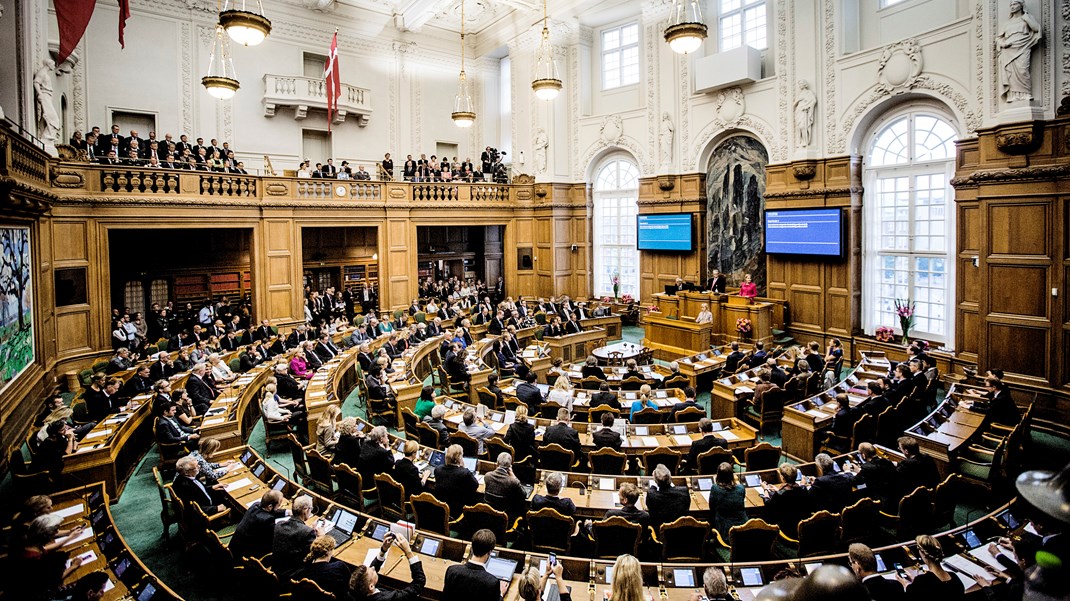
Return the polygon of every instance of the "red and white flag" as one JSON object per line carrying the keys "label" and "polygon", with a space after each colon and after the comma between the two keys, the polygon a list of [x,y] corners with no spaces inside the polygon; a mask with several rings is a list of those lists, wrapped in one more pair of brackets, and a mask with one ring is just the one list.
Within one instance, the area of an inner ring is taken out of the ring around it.
{"label": "red and white flag", "polygon": [[333,37],[324,72],[325,88],[327,103],[328,131],[330,132],[334,113],[337,109],[337,102],[341,95],[341,88],[337,44],[337,30]]}

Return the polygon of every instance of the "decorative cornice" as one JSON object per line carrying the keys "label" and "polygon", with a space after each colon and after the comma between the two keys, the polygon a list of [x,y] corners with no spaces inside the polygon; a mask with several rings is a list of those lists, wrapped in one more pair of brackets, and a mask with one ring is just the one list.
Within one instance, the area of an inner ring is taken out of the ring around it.
{"label": "decorative cornice", "polygon": [[[451,202],[447,204],[442,202],[399,202],[332,200],[252,198],[217,196],[201,196],[193,197],[173,195],[119,196],[109,196],[95,195],[91,197],[79,196],[57,197],[53,193],[51,197],[60,205],[99,207],[159,206],[180,207],[199,207],[204,206],[246,208],[267,208],[334,209],[350,211],[354,209],[408,210],[419,209],[433,209],[437,211],[484,211],[494,210],[509,211],[518,208],[513,204],[505,204],[498,206],[485,202]],[[4,179],[0,179],[0,190],[3,190]],[[541,207],[549,205],[537,205]]]}
{"label": "decorative cornice", "polygon": [[852,186],[848,187],[826,188],[820,188],[801,190],[795,190],[780,192],[772,192],[766,191],[765,196],[766,200],[775,199],[798,198],[828,196],[836,196],[859,195],[864,192],[864,188],[860,186]]}
{"label": "decorative cornice", "polygon": [[1070,176],[1070,165],[1056,165],[1054,166],[1045,166],[984,170],[976,171],[968,175],[952,178],[951,185],[955,187],[975,185],[980,183],[1031,180],[1042,180],[1064,178]]}

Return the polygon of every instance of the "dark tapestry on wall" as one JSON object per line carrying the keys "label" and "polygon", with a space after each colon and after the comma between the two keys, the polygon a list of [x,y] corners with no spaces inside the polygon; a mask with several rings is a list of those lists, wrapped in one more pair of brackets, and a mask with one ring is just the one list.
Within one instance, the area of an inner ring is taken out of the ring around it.
{"label": "dark tapestry on wall", "polygon": [[762,144],[749,136],[735,136],[726,140],[717,147],[711,157],[706,180],[708,237],[707,261],[709,270],[717,269],[725,274],[730,286],[737,286],[745,274],[750,273],[760,292],[764,294],[766,281],[766,265],[763,238],[762,220],[764,211],[765,168],[768,162],[768,154]]}
{"label": "dark tapestry on wall", "polygon": [[0,227],[0,393],[34,361],[33,313],[29,229],[24,227]]}

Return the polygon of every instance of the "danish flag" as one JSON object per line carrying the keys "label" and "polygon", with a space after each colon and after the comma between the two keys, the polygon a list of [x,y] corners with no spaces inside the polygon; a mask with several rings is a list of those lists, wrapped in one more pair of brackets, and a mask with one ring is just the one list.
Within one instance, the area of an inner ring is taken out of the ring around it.
{"label": "danish flag", "polygon": [[337,30],[334,34],[325,66],[324,76],[325,80],[325,89],[327,101],[328,131],[330,132],[334,113],[337,109],[337,102],[341,95],[341,88],[337,44]]}

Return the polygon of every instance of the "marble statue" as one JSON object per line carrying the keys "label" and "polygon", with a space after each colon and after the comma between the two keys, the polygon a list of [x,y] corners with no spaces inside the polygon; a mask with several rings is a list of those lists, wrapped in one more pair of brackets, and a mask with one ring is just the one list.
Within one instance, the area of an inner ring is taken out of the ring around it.
{"label": "marble statue", "polygon": [[544,130],[539,129],[536,134],[534,141],[535,165],[536,174],[546,172],[547,162],[548,139]]}
{"label": "marble statue", "polygon": [[1031,65],[1032,48],[1038,43],[1042,36],[1039,24],[1025,9],[1022,1],[1016,0],[1010,3],[1010,18],[1002,24],[999,34],[996,39],[996,47],[999,54],[1000,72],[1001,96],[1005,102],[1025,101],[1032,100]]}
{"label": "marble statue", "polygon": [[56,66],[54,61],[50,57],[42,61],[42,65],[34,74],[33,83],[35,98],[37,125],[37,137],[45,143],[47,151],[50,147],[54,153],[56,141],[59,137],[61,121],[53,101],[53,76]]}
{"label": "marble statue", "polygon": [[674,126],[670,114],[666,111],[662,117],[660,128],[659,148],[661,157],[661,164],[666,165],[671,164],[673,156]]}
{"label": "marble statue", "polygon": [[799,147],[804,148],[810,146],[812,139],[812,133],[815,117],[815,109],[817,102],[817,98],[806,81],[800,81],[798,88],[797,98],[794,105],[794,121],[796,129],[796,142]]}

